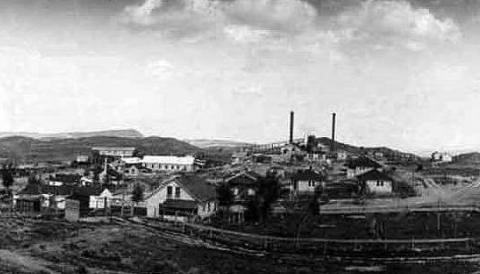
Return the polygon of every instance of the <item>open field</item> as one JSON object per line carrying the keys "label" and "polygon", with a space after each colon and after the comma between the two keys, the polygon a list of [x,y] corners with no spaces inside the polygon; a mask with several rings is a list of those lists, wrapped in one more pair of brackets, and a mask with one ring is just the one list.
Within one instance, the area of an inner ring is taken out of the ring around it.
{"label": "open field", "polygon": [[331,262],[327,263],[307,255],[286,256],[282,257],[271,254],[246,254],[231,252],[202,241],[126,222],[117,223],[73,224],[55,220],[46,220],[2,218],[0,227],[4,232],[0,238],[0,272],[5,273],[223,273],[360,273],[366,270],[383,273],[420,273],[427,270],[441,270],[445,273],[472,273],[479,267],[477,263],[453,262],[446,264],[426,265],[372,264]]}

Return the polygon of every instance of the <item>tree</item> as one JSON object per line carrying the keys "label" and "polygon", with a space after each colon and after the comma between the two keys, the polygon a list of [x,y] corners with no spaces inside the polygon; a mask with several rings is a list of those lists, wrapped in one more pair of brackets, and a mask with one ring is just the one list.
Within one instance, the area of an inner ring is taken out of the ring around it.
{"label": "tree", "polygon": [[14,181],[12,167],[11,165],[3,165],[2,172],[2,182],[3,186],[7,189],[8,192],[10,192],[10,187],[13,185]]}
{"label": "tree", "polygon": [[131,200],[136,203],[141,202],[143,200],[144,196],[144,191],[143,187],[139,184],[137,183],[134,187],[133,191],[132,192],[132,196]]}
{"label": "tree", "polygon": [[271,205],[279,198],[280,194],[280,185],[277,179],[273,176],[267,176],[267,177],[260,179],[258,183],[259,186],[256,197],[256,203],[258,207],[258,216],[260,217],[260,221],[264,222],[267,218],[271,208]]}
{"label": "tree", "polygon": [[[11,164],[9,165],[3,165],[2,172],[1,170],[2,176],[2,183],[6,190],[9,196],[12,197],[12,194],[10,189],[14,182],[13,173],[13,169]],[[10,208],[10,212],[12,211],[13,207],[13,199],[11,199]]]}
{"label": "tree", "polygon": [[227,183],[218,186],[216,190],[217,194],[217,198],[220,206],[228,207],[233,203],[234,197],[233,193]]}
{"label": "tree", "polygon": [[34,174],[31,174],[28,178],[28,179],[27,183],[32,185],[39,185],[41,184],[41,180],[38,175]]}

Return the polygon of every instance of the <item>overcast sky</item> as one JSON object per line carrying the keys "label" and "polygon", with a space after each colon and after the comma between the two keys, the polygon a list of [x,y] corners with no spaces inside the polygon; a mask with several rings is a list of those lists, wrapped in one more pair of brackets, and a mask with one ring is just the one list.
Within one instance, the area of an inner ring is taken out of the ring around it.
{"label": "overcast sky", "polygon": [[24,131],[51,132],[135,128],[147,135],[171,136],[181,138],[214,138],[261,142],[283,140],[288,137],[288,118],[290,109],[296,112],[296,137],[311,133],[321,136],[330,135],[330,113],[338,113],[338,140],[361,145],[384,145],[414,151],[429,149],[480,149],[480,1],[470,0],[378,1],[329,0],[37,0],[0,1],[0,103],[0,131]]}

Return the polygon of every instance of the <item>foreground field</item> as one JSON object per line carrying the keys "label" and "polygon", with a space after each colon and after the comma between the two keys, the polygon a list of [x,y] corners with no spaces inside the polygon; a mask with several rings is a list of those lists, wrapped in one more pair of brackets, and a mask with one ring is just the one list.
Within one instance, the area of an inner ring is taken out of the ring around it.
{"label": "foreground field", "polygon": [[394,265],[366,266],[351,265],[340,262],[326,264],[308,256],[298,261],[287,259],[266,254],[250,255],[235,253],[210,246],[202,241],[152,230],[142,226],[126,222],[118,223],[72,224],[57,220],[43,220],[8,218],[1,218],[0,229],[5,232],[0,235],[0,273],[223,273],[358,273],[366,270],[385,273],[423,273],[427,268],[435,273],[440,270],[444,273],[473,273],[477,268],[476,264],[452,263],[445,265]]}

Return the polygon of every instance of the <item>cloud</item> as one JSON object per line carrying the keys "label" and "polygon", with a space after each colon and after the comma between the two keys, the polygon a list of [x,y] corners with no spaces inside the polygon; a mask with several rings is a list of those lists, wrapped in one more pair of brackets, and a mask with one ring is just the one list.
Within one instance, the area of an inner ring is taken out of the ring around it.
{"label": "cloud", "polygon": [[429,47],[441,43],[456,43],[462,36],[459,28],[451,18],[440,19],[428,9],[415,6],[404,0],[368,0],[361,2],[341,1],[341,5],[335,5],[335,11],[328,16],[320,13],[322,5],[313,6],[313,1],[297,0],[146,0],[141,4],[125,7],[121,17],[121,22],[130,26],[156,30],[165,35],[175,38],[187,38],[193,41],[210,38],[216,41],[220,38],[239,43],[273,42],[276,46],[279,40],[284,39],[283,42],[295,43],[301,48],[306,47],[313,48],[321,43],[331,48],[348,46],[351,51],[363,50],[376,51],[400,47],[412,51],[422,51]]}
{"label": "cloud", "polygon": [[377,49],[381,49],[393,47],[400,45],[407,49],[415,51],[419,51],[424,49],[430,44],[441,42],[457,42],[461,37],[461,33],[457,25],[450,19],[442,19],[436,18],[427,8],[416,8],[406,1],[384,1],[368,0],[359,5],[348,10],[339,15],[338,21],[344,32],[349,34],[350,40],[362,43],[368,43]]}
{"label": "cloud", "polygon": [[221,35],[238,42],[255,41],[270,34],[277,36],[300,33],[312,26],[317,16],[315,8],[301,0],[235,0],[231,1],[211,0],[179,0],[175,1],[163,0],[145,0],[141,5],[126,6],[119,20],[124,24],[135,27],[158,30],[176,37],[182,37],[194,35],[202,35],[206,37]]}

